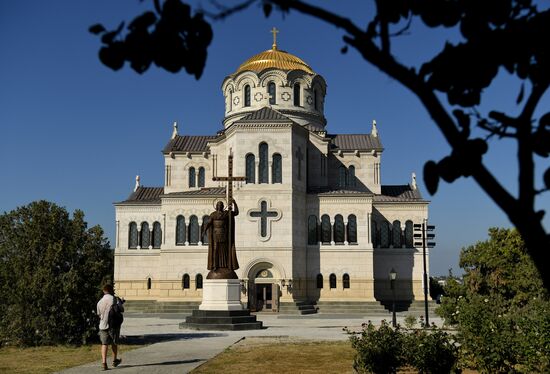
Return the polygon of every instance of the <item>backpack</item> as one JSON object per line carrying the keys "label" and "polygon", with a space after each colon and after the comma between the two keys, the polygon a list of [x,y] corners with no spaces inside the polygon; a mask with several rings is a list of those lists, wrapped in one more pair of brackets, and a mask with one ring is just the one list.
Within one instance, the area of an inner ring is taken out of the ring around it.
{"label": "backpack", "polygon": [[110,308],[109,310],[108,317],[108,322],[109,328],[114,329],[112,328],[116,329],[120,328],[122,324],[124,319],[123,314],[123,310],[118,302],[118,298],[114,296],[113,297],[113,303]]}

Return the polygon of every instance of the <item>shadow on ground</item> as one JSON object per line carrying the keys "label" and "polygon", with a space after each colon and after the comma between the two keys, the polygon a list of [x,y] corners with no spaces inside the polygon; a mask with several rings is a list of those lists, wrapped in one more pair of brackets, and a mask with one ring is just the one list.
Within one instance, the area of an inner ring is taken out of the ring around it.
{"label": "shadow on ground", "polygon": [[226,336],[226,334],[214,333],[166,333],[164,334],[157,334],[135,335],[129,335],[121,336],[120,343],[128,345],[135,345],[152,344],[162,342],[166,342],[180,340],[185,340],[206,338]]}
{"label": "shadow on ground", "polygon": [[140,367],[157,366],[161,366],[176,365],[192,363],[199,362],[204,362],[208,360],[204,359],[191,359],[189,360],[185,360],[167,361],[155,363],[151,363],[135,365],[128,365],[122,364],[117,368],[127,368]]}

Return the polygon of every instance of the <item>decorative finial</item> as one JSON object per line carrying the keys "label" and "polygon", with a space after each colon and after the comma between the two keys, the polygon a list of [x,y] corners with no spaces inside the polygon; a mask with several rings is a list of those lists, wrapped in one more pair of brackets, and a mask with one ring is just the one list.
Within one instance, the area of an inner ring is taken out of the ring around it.
{"label": "decorative finial", "polygon": [[137,190],[140,186],[140,176],[138,175],[137,174],[135,179],[136,181],[134,189],[134,192],[138,191]]}
{"label": "decorative finial", "polygon": [[372,123],[372,128],[371,135],[375,137],[379,136],[378,135],[377,127],[376,122],[376,120],[373,120]]}
{"label": "decorative finial", "polygon": [[178,134],[178,126],[176,121],[174,121],[173,126],[173,132],[171,138],[172,139],[174,139]]}
{"label": "decorative finial", "polygon": [[272,50],[277,50],[277,44],[276,40],[277,36],[276,36],[279,31],[274,26],[270,32],[273,34],[273,39]]}
{"label": "decorative finial", "polygon": [[416,175],[413,171],[412,176],[412,181],[411,185],[414,190],[418,189],[417,188]]}

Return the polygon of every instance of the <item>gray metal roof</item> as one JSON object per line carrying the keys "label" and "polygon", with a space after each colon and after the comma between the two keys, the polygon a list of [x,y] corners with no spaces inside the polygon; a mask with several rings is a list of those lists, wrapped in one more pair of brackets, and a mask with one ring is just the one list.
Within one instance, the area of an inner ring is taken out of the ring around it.
{"label": "gray metal roof", "polygon": [[205,136],[201,135],[197,136],[184,136],[176,135],[175,139],[171,139],[164,149],[163,151],[164,153],[175,152],[201,152],[208,151],[207,142],[215,139],[217,136],[213,135],[209,135]]}
{"label": "gray metal roof", "polygon": [[381,143],[378,137],[373,136],[370,134],[327,134],[327,137],[331,139],[331,150],[366,150],[379,149],[383,148]]}
{"label": "gray metal roof", "polygon": [[375,196],[374,201],[424,201],[418,189],[413,189],[410,185],[381,185],[381,194]]}
{"label": "gray metal roof", "polygon": [[292,120],[290,119],[279,112],[269,107],[264,107],[251,113],[239,120],[239,122],[242,121],[246,122],[261,121],[284,122],[288,122]]}
{"label": "gray metal roof", "polygon": [[225,196],[226,192],[226,187],[206,187],[208,188],[203,188],[195,190],[186,191],[180,192],[176,192],[165,194],[161,197],[184,197],[191,196],[189,197],[204,196]]}
{"label": "gray metal roof", "polygon": [[126,200],[120,203],[160,203],[160,197],[164,192],[164,187],[147,187],[141,186],[134,192],[132,192]]}
{"label": "gray metal roof", "polygon": [[333,195],[338,195],[359,194],[365,194],[372,195],[373,193],[366,187],[358,189],[332,189],[328,187],[313,187],[309,188],[307,192],[311,194],[316,194],[320,196]]}

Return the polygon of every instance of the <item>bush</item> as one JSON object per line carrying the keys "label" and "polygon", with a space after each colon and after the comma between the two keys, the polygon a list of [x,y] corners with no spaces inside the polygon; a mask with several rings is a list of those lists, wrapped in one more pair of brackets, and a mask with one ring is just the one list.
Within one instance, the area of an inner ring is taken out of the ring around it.
{"label": "bush", "polygon": [[376,328],[370,321],[363,325],[362,331],[357,334],[347,330],[351,335],[350,339],[352,346],[356,351],[356,355],[353,364],[354,369],[359,373],[373,373],[377,374],[396,373],[398,368],[403,364],[403,335],[399,328],[393,329],[387,322],[383,320],[380,327]]}
{"label": "bush", "polygon": [[461,355],[464,363],[483,372],[498,373],[515,373],[550,372],[550,300],[539,275],[532,261],[527,254],[525,246],[517,230],[489,229],[490,239],[461,250],[460,264],[465,270],[464,285],[454,281],[448,282],[445,292],[446,296],[437,311],[448,323],[456,326],[461,347]]}
{"label": "bush", "polygon": [[0,215],[0,301],[0,344],[28,345],[81,344],[95,337],[98,321],[95,311],[97,301],[101,295],[101,285],[106,276],[111,278],[112,270],[112,253],[100,227],[96,226],[88,229],[82,211],[76,210],[71,218],[65,209],[49,202],[39,201]]}
{"label": "bush", "polygon": [[394,329],[384,320],[378,329],[370,322],[363,324],[362,332],[356,333],[346,330],[351,335],[350,339],[352,346],[356,351],[353,366],[358,373],[396,373],[398,368],[405,365],[409,365],[415,368],[421,373],[449,373],[456,370],[458,358],[458,348],[453,338],[448,334],[442,331],[434,325],[429,329],[419,330],[412,332],[404,332],[398,327]]}
{"label": "bush", "polygon": [[431,329],[417,330],[405,336],[406,348],[404,351],[406,362],[417,369],[419,373],[435,374],[438,373],[450,373],[456,370],[458,358],[458,348],[453,338],[447,333],[440,330],[433,325]]}
{"label": "bush", "polygon": [[413,315],[407,315],[404,320],[404,324],[407,329],[411,329],[414,328],[417,322],[417,318]]}

